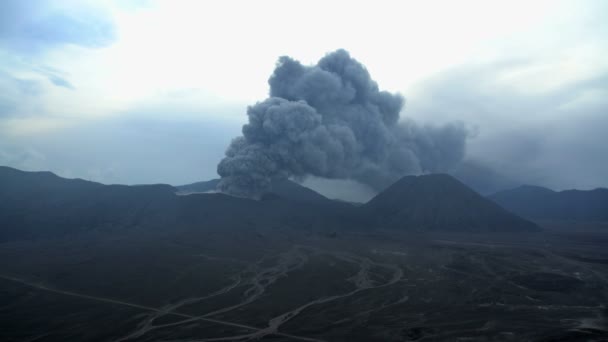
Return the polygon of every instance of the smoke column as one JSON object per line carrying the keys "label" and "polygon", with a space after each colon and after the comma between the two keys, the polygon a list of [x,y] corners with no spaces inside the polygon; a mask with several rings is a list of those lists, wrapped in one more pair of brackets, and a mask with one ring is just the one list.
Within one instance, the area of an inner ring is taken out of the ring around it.
{"label": "smoke column", "polygon": [[442,126],[421,126],[408,119],[400,119],[400,112],[404,104],[402,95],[381,91],[364,66],[342,49],[328,54],[315,65],[307,66],[289,57],[280,57],[269,81],[271,97],[248,108],[247,113],[249,119],[242,129],[243,134],[232,141],[217,169],[221,179],[218,187],[220,191],[237,196],[257,198],[269,189],[272,179],[279,177],[303,178],[310,175],[334,179],[354,179],[379,191],[404,175],[447,171],[463,158],[467,133],[462,123],[452,123]]}

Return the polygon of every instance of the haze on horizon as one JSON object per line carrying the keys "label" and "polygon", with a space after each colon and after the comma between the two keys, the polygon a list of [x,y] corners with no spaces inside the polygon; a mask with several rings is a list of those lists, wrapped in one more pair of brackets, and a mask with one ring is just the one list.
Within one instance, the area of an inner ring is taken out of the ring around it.
{"label": "haze on horizon", "polygon": [[[247,121],[246,108],[268,97],[268,80],[279,57],[286,55],[310,66],[330,52],[343,48],[366,67],[381,89],[405,96],[401,118],[411,118],[422,124],[440,125],[455,121],[463,122],[469,132],[463,164],[458,172],[499,184],[535,184],[555,189],[608,187],[608,139],[604,131],[608,125],[608,61],[608,24],[602,19],[608,8],[604,1],[428,2],[369,2],[364,4],[307,2],[298,5],[275,1],[260,3],[233,1],[210,4],[194,1],[25,1],[9,0],[0,2],[0,164],[26,170],[49,170],[65,177],[76,177],[107,183],[158,183],[181,184],[217,177],[216,168],[231,140],[240,134],[241,126]],[[309,182],[328,189],[334,196],[361,197],[361,193],[346,193],[353,185],[316,179]]]}

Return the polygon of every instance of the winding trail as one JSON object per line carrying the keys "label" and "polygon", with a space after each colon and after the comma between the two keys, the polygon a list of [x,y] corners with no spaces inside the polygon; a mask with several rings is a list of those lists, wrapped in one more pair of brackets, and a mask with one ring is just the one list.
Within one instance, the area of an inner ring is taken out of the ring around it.
{"label": "winding trail", "polygon": [[[247,334],[215,338],[211,338],[199,340],[207,342],[220,341],[258,340],[266,336],[279,334],[278,330],[282,325],[295,317],[308,308],[312,306],[326,303],[340,299],[350,297],[362,291],[381,288],[392,285],[402,280],[404,275],[403,271],[399,266],[392,264],[387,264],[375,262],[367,258],[345,253],[340,253],[324,251],[316,249],[312,249],[315,254],[322,254],[329,255],[346,262],[355,263],[359,265],[359,272],[346,280],[356,285],[354,290],[341,294],[315,299],[296,308],[270,319],[266,328]],[[382,268],[391,271],[391,277],[385,283],[376,284],[369,276],[372,271],[372,267]],[[376,309],[382,309],[392,305],[396,305],[404,302],[403,298],[393,303],[382,306]],[[305,249],[301,246],[297,246],[293,249]],[[371,312],[376,310],[368,310]]]}
{"label": "winding trail", "polygon": [[[170,323],[158,325],[145,324],[139,330],[145,332],[153,330],[175,326],[206,319],[211,316],[229,312],[254,302],[266,292],[266,288],[282,277],[286,277],[288,273],[300,268],[308,261],[308,257],[300,251],[300,246],[294,246],[293,248],[284,253],[277,255],[278,261],[276,265],[268,267],[259,266],[265,261],[265,257],[250,265],[236,276],[239,279],[245,275],[251,274],[250,279],[242,284],[250,287],[244,292],[244,298],[238,303],[197,316],[192,316],[187,319]],[[172,311],[181,306],[212,297],[211,296],[183,300],[172,306]],[[242,339],[253,334],[249,334],[216,339],[204,339],[198,341],[233,340]],[[226,290],[222,289],[216,292],[218,295],[227,292],[237,286],[235,285]],[[128,336],[134,337],[141,336],[137,330]],[[126,336],[125,338],[115,342],[121,342],[127,340]],[[316,341],[321,341],[317,339],[310,339]]]}
{"label": "winding trail", "polygon": [[[127,302],[114,299],[95,296],[52,288],[44,285],[31,282],[11,276],[0,275],[0,279],[10,281],[41,290],[58,294],[86,299],[130,307],[158,313],[165,313],[167,310]],[[191,315],[177,312],[171,312],[167,314],[187,318],[195,318],[199,320],[233,327],[255,331],[260,331],[265,330],[255,327],[237,323]],[[295,340],[315,342],[323,342],[321,340],[283,333],[277,333],[273,335],[289,338]]]}
{"label": "winding trail", "polygon": [[[190,339],[186,341],[234,341],[257,340],[273,335],[303,341],[322,342],[323,340],[283,333],[279,331],[280,327],[310,307],[353,296],[360,292],[382,288],[400,282],[404,276],[402,268],[395,264],[379,263],[365,257],[347,253],[322,250],[310,247],[295,245],[291,249],[270,258],[275,264],[264,266],[269,260],[265,257],[255,262],[250,263],[242,270],[232,277],[232,282],[217,290],[204,296],[187,298],[160,308],[156,308],[117,300],[56,289],[21,279],[0,275],[0,279],[6,279],[45,291],[136,308],[150,312],[132,332],[114,341],[123,342],[138,338],[154,330],[172,327],[198,321],[214,323],[248,330],[252,332],[236,335],[211,338]],[[274,317],[269,320],[266,327],[261,328],[212,318],[213,316],[229,312],[252,303],[266,293],[267,288],[283,277],[307,264],[310,255],[325,255],[358,266],[358,271],[344,281],[354,284],[354,289],[344,293],[315,299]],[[242,299],[237,303],[199,315],[184,314],[178,311],[181,307],[199,302],[225,294],[240,286],[247,286]],[[162,324],[153,324],[158,318],[170,315],[184,318],[178,321]],[[386,303],[365,313],[369,313],[402,303],[407,299],[407,295],[393,303]],[[374,280],[373,275],[377,276],[380,269],[386,276],[379,280]],[[209,259],[215,259],[213,256],[199,255]]]}
{"label": "winding trail", "polygon": [[[345,261],[359,264],[359,271],[353,276],[347,279],[354,284],[356,288],[349,292],[337,295],[320,298],[313,300],[294,309],[284,313],[269,320],[268,327],[262,330],[249,334],[249,339],[258,339],[268,335],[277,334],[279,328],[283,324],[295,317],[307,308],[315,305],[322,304],[344,298],[350,297],[362,291],[381,288],[392,285],[400,281],[404,275],[403,271],[399,266],[392,264],[377,263],[367,258],[345,253],[326,252],[317,250],[316,253],[330,255],[338,259]],[[369,276],[374,266],[392,271],[391,278],[384,283],[379,284],[375,284]]]}
{"label": "winding trail", "polygon": [[153,325],[154,321],[159,318],[166,315],[174,314],[177,309],[185,305],[189,305],[198,302],[221,295],[230,291],[236,287],[241,283],[241,279],[240,275],[237,275],[232,283],[206,296],[190,298],[185,299],[173,304],[168,305],[151,314],[147,319],[140,324],[138,330],[135,331],[115,341],[116,342],[121,342],[142,336],[152,330],[173,325],[175,325],[175,323],[157,325]]}

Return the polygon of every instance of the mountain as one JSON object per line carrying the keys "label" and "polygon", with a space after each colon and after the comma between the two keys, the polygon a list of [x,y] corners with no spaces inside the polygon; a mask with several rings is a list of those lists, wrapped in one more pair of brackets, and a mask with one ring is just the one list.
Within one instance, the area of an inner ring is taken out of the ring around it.
{"label": "mountain", "polygon": [[[253,229],[259,227],[292,228],[330,232],[343,229],[354,228],[357,222],[354,213],[355,207],[350,204],[329,199],[318,193],[291,180],[277,178],[272,181],[270,191],[262,196],[261,200],[255,200],[231,196],[220,193],[193,193],[186,196],[178,196],[178,218],[181,225],[198,226],[204,225],[208,229],[222,230],[227,228],[234,229],[240,228]],[[216,180],[194,184],[211,183]]]}
{"label": "mountain", "polygon": [[220,180],[221,179],[213,179],[208,181],[202,181],[184,185],[174,187],[179,190],[177,191],[182,194],[197,193],[201,193],[215,191]]}
{"label": "mountain", "polygon": [[546,188],[526,185],[509,190],[498,192],[488,197],[495,202],[513,212],[524,217],[532,219],[566,220],[581,221],[608,221],[608,189],[602,188],[587,191],[579,190],[569,190],[557,192]]}
{"label": "mountain", "polygon": [[277,178],[272,181],[271,186],[271,192],[281,197],[290,199],[305,203],[328,203],[333,201],[318,193],[295,182],[288,179]]}
{"label": "mountain", "polygon": [[483,197],[453,177],[445,174],[433,174],[420,176],[407,176],[398,181],[365,204],[361,208],[370,223],[378,228],[401,229],[422,231],[429,230],[467,231],[532,231],[540,229],[534,224],[507,211],[491,201]]}
{"label": "mountain", "polygon": [[[341,210],[347,210],[353,207],[351,204],[341,201],[332,200],[308,188],[288,179],[281,178],[277,178],[272,180],[270,192],[263,197],[267,200],[275,197],[317,207],[326,207]],[[177,186],[178,194],[183,195],[198,193],[202,193],[215,191],[220,179],[214,179],[207,181],[203,181],[185,185]]]}
{"label": "mountain", "polygon": [[[320,194],[291,180],[279,178],[272,180],[270,192],[280,197],[287,198],[301,202],[312,203],[326,202],[331,200]],[[201,193],[215,191],[221,179],[213,179],[206,181],[202,181],[175,187],[180,194]]]}
{"label": "mountain", "polygon": [[451,170],[449,174],[457,179],[477,192],[485,196],[507,189],[513,188],[522,184],[481,163],[473,160],[465,160],[457,165],[455,169]]}
{"label": "mountain", "polygon": [[235,229],[257,229],[262,227],[291,228],[329,232],[346,229],[366,229],[371,227],[423,230],[474,231],[514,231],[535,230],[534,225],[507,212],[494,203],[482,197],[450,176],[444,175],[413,176],[405,177],[364,205],[358,207],[347,203],[329,199],[290,180],[273,180],[271,192],[258,201],[234,197],[219,193],[193,193],[186,196],[176,195],[177,188],[165,184],[132,186],[103,184],[77,179],[65,179],[49,172],[26,172],[0,166],[0,241],[46,238],[87,231],[110,232],[130,229],[220,231]]}
{"label": "mountain", "polygon": [[[288,179],[277,178],[272,181],[270,192],[282,197],[310,203],[330,201],[328,198],[308,188]],[[198,193],[215,191],[221,179],[212,179],[207,181],[202,181],[184,185],[176,186],[180,193]]]}
{"label": "mountain", "polygon": [[234,197],[218,193],[196,193],[185,196],[176,195],[176,188],[165,184],[132,186],[120,185],[108,185],[77,179],[64,179],[50,172],[27,172],[0,166],[0,241],[54,237],[91,230],[106,232],[135,228],[156,229],[170,229],[221,230],[245,228],[254,229],[261,227],[280,227],[323,230],[335,230],[350,224],[350,205],[328,199],[291,181],[278,181],[273,184],[276,193],[259,201]]}
{"label": "mountain", "polygon": [[273,179],[271,186],[271,193],[275,194],[280,197],[304,204],[310,205],[314,207],[324,207],[341,211],[354,209],[354,205],[347,202],[328,198],[309,188],[287,179]]}
{"label": "mountain", "polygon": [[166,215],[174,209],[172,202],[175,189],[167,185],[144,185],[140,186],[108,185],[77,179],[64,179],[50,172],[26,172],[6,167],[0,167],[0,221],[3,227],[0,231],[0,241],[23,238],[47,237],[92,229],[112,230],[121,227],[133,227],[141,225],[156,226],[167,222]]}

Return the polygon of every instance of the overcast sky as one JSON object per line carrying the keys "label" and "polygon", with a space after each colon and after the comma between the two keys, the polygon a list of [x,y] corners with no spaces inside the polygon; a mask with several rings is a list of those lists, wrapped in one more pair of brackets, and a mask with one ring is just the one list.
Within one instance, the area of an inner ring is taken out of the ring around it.
{"label": "overcast sky", "polygon": [[470,178],[492,175],[508,182],[538,184],[556,189],[608,187],[608,30],[608,1],[372,1],[366,2],[290,1],[92,1],[4,0],[0,2],[0,164],[27,170],[50,170],[64,177],[77,177],[108,183],[161,183],[180,184],[217,177],[216,166],[232,138],[240,134],[241,125],[246,122],[246,107],[267,97],[269,77],[279,56],[288,55],[306,64],[314,64],[327,53],[343,47],[364,64],[382,89],[403,94],[407,103],[401,115],[423,123],[464,122],[472,133],[467,142],[466,169]]}

